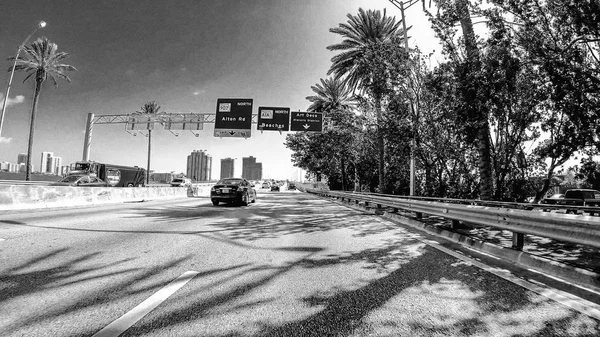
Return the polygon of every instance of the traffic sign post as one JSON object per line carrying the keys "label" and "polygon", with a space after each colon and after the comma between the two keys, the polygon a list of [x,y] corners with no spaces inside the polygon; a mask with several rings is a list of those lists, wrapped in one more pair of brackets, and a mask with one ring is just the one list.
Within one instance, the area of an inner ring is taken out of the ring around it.
{"label": "traffic sign post", "polygon": [[214,136],[217,137],[238,137],[249,138],[251,135],[252,115],[253,99],[220,99],[217,100]]}
{"label": "traffic sign post", "polygon": [[258,112],[258,120],[257,127],[261,132],[265,130],[270,131],[279,131],[280,133],[283,131],[289,131],[290,108],[274,107],[259,107]]}
{"label": "traffic sign post", "polygon": [[323,114],[318,112],[297,112],[291,111],[291,120],[290,127],[291,125],[291,131],[320,132],[322,132],[323,126]]}

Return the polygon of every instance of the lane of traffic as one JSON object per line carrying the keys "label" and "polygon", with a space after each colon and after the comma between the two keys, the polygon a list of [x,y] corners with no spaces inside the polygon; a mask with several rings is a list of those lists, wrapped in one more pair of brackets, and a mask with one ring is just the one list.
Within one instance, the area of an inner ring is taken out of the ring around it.
{"label": "lane of traffic", "polygon": [[[66,219],[54,218],[46,223],[37,216],[35,226],[21,236],[0,244],[1,253],[17,252],[0,270],[3,284],[15,285],[0,289],[0,307],[10,310],[0,318],[6,336],[26,334],[92,335],[140,304],[185,272],[191,270],[200,273],[126,332],[124,336],[205,335],[227,335],[295,336],[300,332],[310,335],[420,334],[428,333],[450,335],[466,331],[485,333],[500,331],[500,336],[518,332],[571,331],[582,333],[598,327],[596,321],[427,246],[417,239],[417,235],[364,211],[352,210],[302,193],[259,191],[257,203],[244,207],[228,206],[215,207],[205,198],[189,198],[174,202],[124,205],[104,208],[105,215],[96,212]],[[31,223],[25,215],[15,221]]]}

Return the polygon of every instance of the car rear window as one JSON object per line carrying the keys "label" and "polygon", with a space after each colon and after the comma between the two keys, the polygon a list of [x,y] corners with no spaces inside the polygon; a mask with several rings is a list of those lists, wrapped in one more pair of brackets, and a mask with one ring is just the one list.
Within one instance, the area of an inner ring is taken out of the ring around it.
{"label": "car rear window", "polygon": [[239,184],[243,181],[240,179],[222,179],[216,184]]}

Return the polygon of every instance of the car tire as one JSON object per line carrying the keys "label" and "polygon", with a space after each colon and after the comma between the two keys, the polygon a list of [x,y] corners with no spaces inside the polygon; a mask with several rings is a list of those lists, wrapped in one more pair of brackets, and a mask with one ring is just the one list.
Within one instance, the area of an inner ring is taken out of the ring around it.
{"label": "car tire", "polygon": [[211,200],[211,201],[214,206],[218,206],[219,205],[219,201],[217,200],[213,200],[215,199]]}
{"label": "car tire", "polygon": [[249,196],[247,192],[244,192],[241,197],[240,201],[240,205],[243,206],[247,206],[249,202]]}
{"label": "car tire", "polygon": [[128,182],[127,187],[134,187],[134,184],[133,183],[129,183]]}

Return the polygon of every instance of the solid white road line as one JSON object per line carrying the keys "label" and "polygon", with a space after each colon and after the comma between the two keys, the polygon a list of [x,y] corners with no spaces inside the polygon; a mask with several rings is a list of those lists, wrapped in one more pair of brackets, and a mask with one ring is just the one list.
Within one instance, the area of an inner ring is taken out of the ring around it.
{"label": "solid white road line", "polygon": [[[574,310],[596,319],[600,320],[600,304],[589,301],[572,294],[556,289],[554,289],[546,285],[530,279],[525,280],[513,275],[510,271],[492,267],[487,265],[456,251],[444,247],[435,240],[427,239],[418,235],[414,238],[434,248],[483,270],[515,284],[553,300]],[[487,255],[496,259],[500,258],[472,249],[476,253]],[[401,221],[397,221],[387,218],[387,220],[393,223],[397,222],[402,223]],[[341,204],[352,209],[358,209],[349,205]],[[559,279],[561,282],[568,283],[568,282]],[[468,246],[464,248],[470,249]],[[403,225],[411,227],[410,225]]]}
{"label": "solid white road line", "polygon": [[188,282],[200,272],[194,271],[187,271],[166,286],[134,308],[92,336],[93,337],[117,337],[128,329],[134,324],[158,306],[174,293]]}
{"label": "solid white road line", "polygon": [[447,254],[473,265],[485,271],[493,274],[508,281],[516,284],[524,288],[537,293],[571,308],[576,311],[600,320],[600,305],[586,300],[569,293],[557,289],[553,289],[541,283],[531,280],[525,280],[517,277],[507,270],[491,267],[464,255],[442,246],[434,240],[416,238],[420,241]]}

